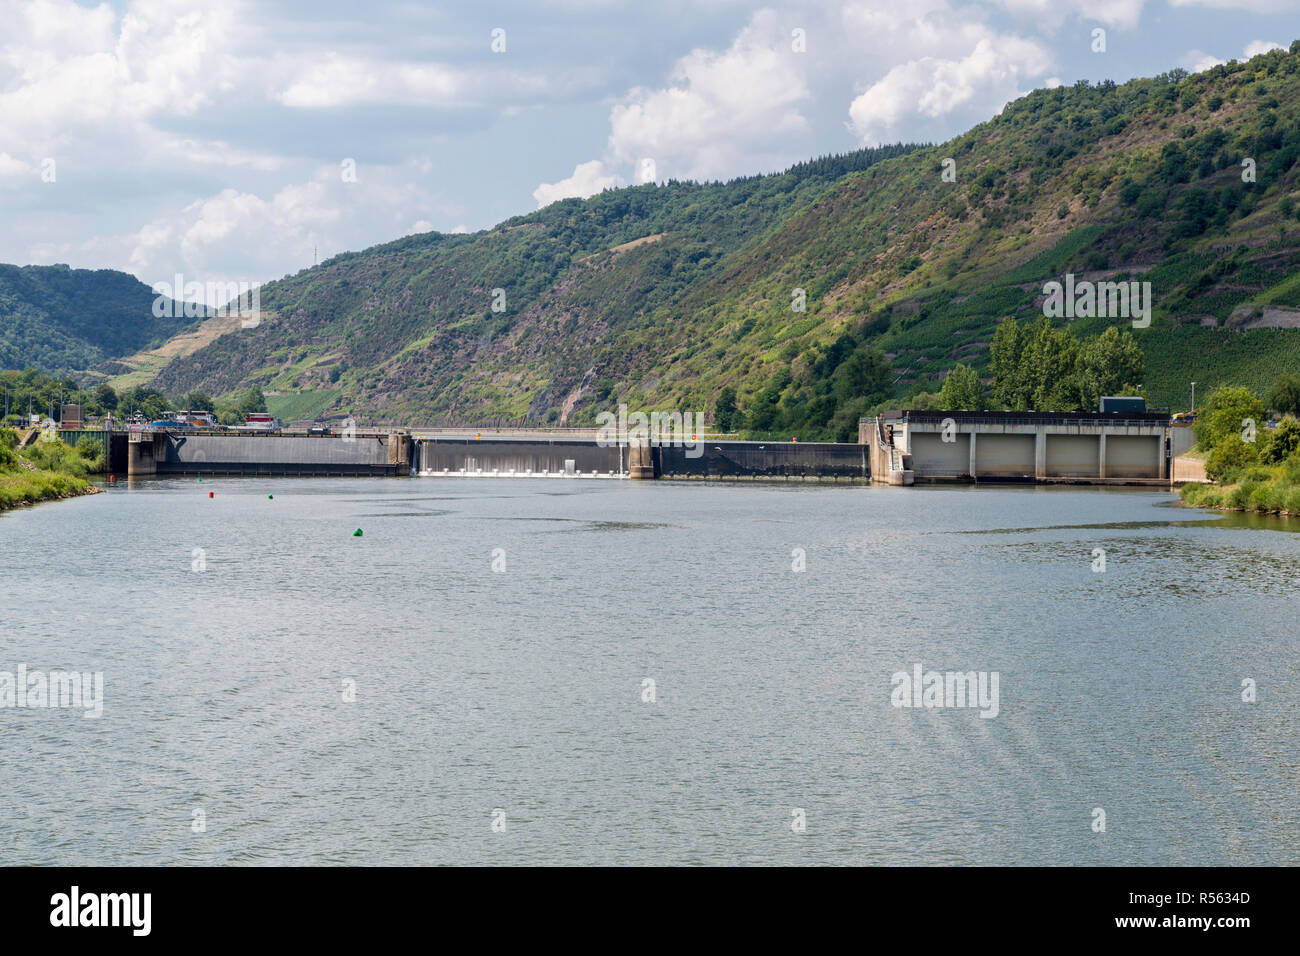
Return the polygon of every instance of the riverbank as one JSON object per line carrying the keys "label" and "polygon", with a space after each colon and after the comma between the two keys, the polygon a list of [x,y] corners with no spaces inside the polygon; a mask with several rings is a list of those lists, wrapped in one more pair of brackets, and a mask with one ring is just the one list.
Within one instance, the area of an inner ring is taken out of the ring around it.
{"label": "riverbank", "polygon": [[97,493],[101,491],[85,478],[100,465],[93,456],[88,456],[60,441],[48,442],[37,441],[28,448],[21,448],[18,434],[11,429],[0,429],[0,512],[14,508],[49,501]]}
{"label": "riverbank", "polygon": [[1235,511],[1292,516],[1300,516],[1300,463],[1290,461],[1280,465],[1268,466],[1254,465],[1220,484],[1208,484],[1196,483],[1184,485],[1180,490],[1181,499],[1190,506],[1212,510]]}

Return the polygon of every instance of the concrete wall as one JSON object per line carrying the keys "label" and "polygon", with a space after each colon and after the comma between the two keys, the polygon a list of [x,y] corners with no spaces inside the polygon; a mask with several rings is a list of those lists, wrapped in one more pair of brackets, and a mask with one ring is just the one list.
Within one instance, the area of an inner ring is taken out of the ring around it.
{"label": "concrete wall", "polygon": [[1106,443],[1106,477],[1111,478],[1145,477],[1158,473],[1162,448],[1160,438],[1152,436],[1138,436],[1108,435]]}
{"label": "concrete wall", "polygon": [[1203,460],[1184,457],[1173,458],[1172,465],[1172,479],[1175,484],[1191,482],[1199,482],[1204,483],[1210,481],[1206,475]]}
{"label": "concrete wall", "polygon": [[157,474],[265,474],[380,475],[407,474],[407,469],[399,469],[391,463],[388,442],[382,437],[358,437],[352,441],[329,436],[229,435],[195,435],[167,434],[165,453],[157,462]]}
{"label": "concrete wall", "polygon": [[1170,436],[1171,456],[1176,458],[1190,449],[1196,442],[1193,426],[1184,424],[1173,424],[1170,429]]}
{"label": "concrete wall", "polygon": [[976,435],[976,468],[978,477],[992,479],[1033,479],[1035,475],[1035,435],[982,433]]}
{"label": "concrete wall", "polygon": [[705,441],[697,457],[691,457],[692,449],[678,446],[661,446],[653,449],[657,478],[821,478],[862,480],[870,477],[868,446],[848,443]]}
{"label": "concrete wall", "polygon": [[1046,439],[1046,474],[1050,477],[1099,477],[1100,456],[1099,449],[1099,440],[1097,435],[1061,435],[1047,434]]}
{"label": "concrete wall", "polygon": [[614,445],[600,446],[593,440],[537,440],[433,438],[415,440],[412,453],[417,473],[424,475],[469,476],[559,477],[570,475],[577,477],[620,477],[627,472],[628,450]]}
{"label": "concrete wall", "polygon": [[928,432],[916,432],[910,435],[910,453],[912,457],[914,471],[928,475],[957,477],[970,475],[970,433],[954,433],[952,442],[944,442],[942,433]]}

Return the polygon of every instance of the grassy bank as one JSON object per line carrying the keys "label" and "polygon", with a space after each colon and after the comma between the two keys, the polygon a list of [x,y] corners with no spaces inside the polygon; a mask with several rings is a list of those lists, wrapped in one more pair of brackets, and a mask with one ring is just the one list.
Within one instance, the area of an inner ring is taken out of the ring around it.
{"label": "grassy bank", "polygon": [[1300,462],[1293,459],[1282,464],[1271,466],[1252,466],[1215,485],[1194,483],[1183,486],[1180,492],[1183,501],[1190,506],[1202,508],[1300,516]]}
{"label": "grassy bank", "polygon": [[30,448],[19,450],[19,435],[11,429],[0,429],[0,511],[28,504],[93,493],[98,490],[86,479],[89,474],[102,468],[102,455],[91,446],[73,448],[60,441],[46,442],[38,440]]}

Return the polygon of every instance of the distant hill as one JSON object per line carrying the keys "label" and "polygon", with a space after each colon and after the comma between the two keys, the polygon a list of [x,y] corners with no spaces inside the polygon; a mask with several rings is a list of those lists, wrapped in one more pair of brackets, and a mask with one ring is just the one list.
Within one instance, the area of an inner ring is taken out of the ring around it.
{"label": "distant hill", "polygon": [[0,264],[0,369],[37,368],[52,375],[84,369],[161,342],[196,323],[194,319],[156,318],[153,314],[154,293],[151,288],[129,274],[111,270],[74,270],[65,265],[19,267]]}
{"label": "distant hill", "polygon": [[[336,258],[262,288],[262,325],[233,331],[162,366],[154,383],[173,395],[195,388],[221,395],[257,385],[284,401],[370,420],[421,423],[509,419],[580,424],[619,401],[641,408],[713,409],[725,387],[733,387],[746,424],[760,431],[811,437],[851,435],[858,413],[935,388],[958,361],[989,375],[989,342],[1003,316],[1040,317],[1043,283],[1062,277],[1150,281],[1155,308],[1151,327],[1133,332],[1146,358],[1146,390],[1154,404],[1182,406],[1193,378],[1200,392],[1222,382],[1266,388],[1279,373],[1300,366],[1300,194],[1300,41],[1292,47],[1191,75],[1179,70],[1149,79],[1039,90],[1008,105],[999,116],[940,146],[894,146],[816,160],[778,174],[710,184],[678,182],[629,188],[561,202],[473,235],[422,234]],[[1114,318],[1076,318],[1072,327],[1082,336],[1118,323]]]}

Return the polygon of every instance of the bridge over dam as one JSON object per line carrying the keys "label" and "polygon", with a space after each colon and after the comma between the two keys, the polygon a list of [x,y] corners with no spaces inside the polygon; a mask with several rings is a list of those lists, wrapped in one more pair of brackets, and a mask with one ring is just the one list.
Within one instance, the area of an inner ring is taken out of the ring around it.
{"label": "bridge over dam", "polygon": [[1173,425],[1168,414],[1123,412],[1103,413],[976,412],[898,410],[860,421],[859,438],[870,450],[872,474],[876,482],[905,485],[920,481],[1012,482],[1155,485],[1170,484],[1170,462],[1192,445],[1191,429]]}
{"label": "bridge over dam", "polygon": [[127,434],[103,433],[111,470],[135,475],[296,475],[741,480],[868,481],[902,485],[931,481],[1139,484],[1169,484],[1172,460],[1191,443],[1190,429],[1172,426],[1167,415],[898,411],[861,421],[858,443],[747,441],[712,439],[670,444],[638,439],[621,444],[576,434],[552,435],[411,432],[404,429],[326,435],[314,434],[140,430]]}

